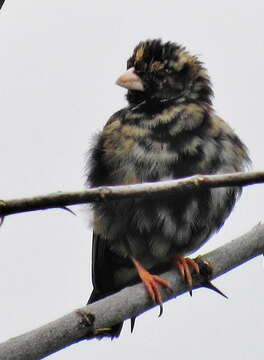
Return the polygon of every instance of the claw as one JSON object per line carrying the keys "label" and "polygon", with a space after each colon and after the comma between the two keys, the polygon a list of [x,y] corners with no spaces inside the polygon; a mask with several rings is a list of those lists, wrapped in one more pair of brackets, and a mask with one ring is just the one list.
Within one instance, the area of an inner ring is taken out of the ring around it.
{"label": "claw", "polygon": [[134,329],[135,323],[136,318],[134,317],[133,317],[129,320],[131,320],[131,332],[132,334]]}
{"label": "claw", "polygon": [[200,271],[198,263],[194,260],[190,258],[178,257],[176,259],[176,265],[179,271],[181,276],[186,283],[187,283],[189,290],[190,296],[192,296],[192,292],[193,284],[192,278],[191,267],[198,275],[200,272]]}
{"label": "claw", "polygon": [[151,274],[136,260],[133,257],[132,260],[137,271],[139,276],[144,284],[149,295],[154,303],[159,304],[160,308],[159,317],[162,315],[163,311],[163,307],[162,303],[163,303],[159,287],[162,286],[172,291],[172,288],[169,282],[159,276]]}

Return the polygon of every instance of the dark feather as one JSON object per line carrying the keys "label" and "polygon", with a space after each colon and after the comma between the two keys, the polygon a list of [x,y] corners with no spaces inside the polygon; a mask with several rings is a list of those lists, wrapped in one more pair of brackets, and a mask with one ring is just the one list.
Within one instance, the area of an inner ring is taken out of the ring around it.
{"label": "dark feather", "polygon": [[[171,42],[163,43],[159,40],[148,40],[138,44],[128,62],[128,67],[133,69],[133,76],[140,80],[142,92],[130,87],[127,94],[128,106],[114,114],[97,137],[88,162],[87,180],[90,186],[130,184],[180,178],[197,174],[220,174],[243,171],[250,163],[246,147],[226,122],[217,116],[211,106],[213,93],[209,77],[201,61],[195,56],[190,55],[182,46]],[[132,199],[95,203],[93,207],[93,221],[94,235],[93,239],[92,274],[94,290],[88,302],[93,302],[109,295],[139,280],[131,261],[133,257],[152,273],[157,273],[169,269],[177,256],[182,256],[198,249],[222,226],[232,210],[241,192],[240,187],[230,188],[226,187],[196,192],[187,196],[178,195],[164,199]],[[117,324],[106,336],[117,337],[121,330],[122,324]],[[134,328],[134,318],[130,327]]]}
{"label": "dark feather", "polygon": [[[119,290],[119,288],[113,286],[113,275],[116,270],[116,266],[113,262],[113,258],[111,252],[107,246],[107,242],[95,234],[93,234],[92,257],[92,280],[94,289],[93,290],[88,301],[88,304],[95,302],[101,299],[110,295]],[[112,338],[118,337],[122,329],[123,323],[120,323],[113,326],[110,331],[104,334],[104,336],[108,336]]]}

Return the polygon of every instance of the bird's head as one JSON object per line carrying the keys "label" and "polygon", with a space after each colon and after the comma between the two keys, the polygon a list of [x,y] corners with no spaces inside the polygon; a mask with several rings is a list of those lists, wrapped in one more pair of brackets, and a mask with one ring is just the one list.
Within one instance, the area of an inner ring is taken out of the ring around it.
{"label": "bird's head", "polygon": [[211,103],[210,99],[213,94],[209,78],[206,71],[197,57],[189,54],[183,47],[171,42],[162,43],[160,39],[148,40],[144,42],[140,42],[135,48],[132,56],[128,59],[126,72],[118,78],[117,84],[128,89],[127,98],[130,104],[137,104],[143,101],[161,101],[173,99],[181,99],[181,101],[202,102]]}

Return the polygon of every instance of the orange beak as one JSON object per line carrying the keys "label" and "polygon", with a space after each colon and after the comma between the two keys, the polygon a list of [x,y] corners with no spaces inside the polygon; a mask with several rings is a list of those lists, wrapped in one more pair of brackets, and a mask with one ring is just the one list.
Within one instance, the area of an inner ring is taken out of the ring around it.
{"label": "orange beak", "polygon": [[143,84],[141,79],[135,72],[133,67],[129,69],[117,79],[116,84],[129,90],[145,91],[144,90]]}

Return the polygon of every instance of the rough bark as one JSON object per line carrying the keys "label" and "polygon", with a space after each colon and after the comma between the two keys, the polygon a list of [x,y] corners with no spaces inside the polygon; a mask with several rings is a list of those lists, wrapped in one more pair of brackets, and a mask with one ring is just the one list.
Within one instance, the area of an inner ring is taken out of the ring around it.
{"label": "rough bark", "polygon": [[132,197],[156,197],[171,196],[184,193],[194,192],[203,189],[231,186],[247,186],[264,182],[264,172],[250,172],[246,173],[236,173],[221,175],[196,175],[191,177],[175,180],[131,185],[113,186],[92,188],[85,191],[64,193],[56,193],[29,198],[9,200],[0,200],[0,217],[4,218],[5,216],[18,213],[31,211],[42,210],[52,208],[64,208],[67,206],[93,202],[122,199]]}

